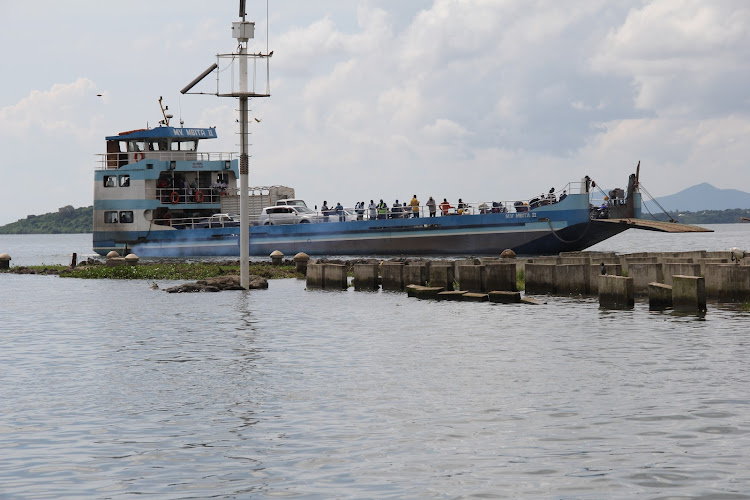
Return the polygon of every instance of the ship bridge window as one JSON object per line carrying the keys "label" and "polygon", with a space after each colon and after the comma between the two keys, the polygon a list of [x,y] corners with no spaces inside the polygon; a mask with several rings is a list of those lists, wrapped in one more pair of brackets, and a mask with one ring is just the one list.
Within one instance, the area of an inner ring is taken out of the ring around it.
{"label": "ship bridge window", "polygon": [[145,141],[129,141],[128,144],[128,151],[131,152],[142,152],[146,150],[146,145]]}
{"label": "ship bridge window", "polygon": [[160,139],[158,140],[149,142],[149,150],[152,151],[167,151],[168,149],[168,144],[166,139]]}
{"label": "ship bridge window", "polygon": [[104,222],[108,224],[117,223],[118,221],[118,212],[116,211],[105,211],[104,214]]}
{"label": "ship bridge window", "polygon": [[197,147],[197,140],[191,140],[187,141],[172,141],[171,146],[172,151],[196,151]]}
{"label": "ship bridge window", "polygon": [[105,175],[103,178],[103,183],[104,187],[116,187],[117,185],[117,176],[113,175]]}
{"label": "ship bridge window", "polygon": [[130,175],[120,175],[119,178],[119,183],[120,187],[128,187],[130,184]]}

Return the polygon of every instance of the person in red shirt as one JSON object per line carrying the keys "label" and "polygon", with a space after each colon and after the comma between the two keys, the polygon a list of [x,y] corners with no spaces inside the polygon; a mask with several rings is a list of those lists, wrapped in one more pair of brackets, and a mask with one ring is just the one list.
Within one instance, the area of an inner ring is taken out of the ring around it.
{"label": "person in red shirt", "polygon": [[449,210],[453,208],[447,201],[447,198],[444,198],[444,201],[439,204],[440,208],[442,212],[443,217],[444,216],[448,215]]}

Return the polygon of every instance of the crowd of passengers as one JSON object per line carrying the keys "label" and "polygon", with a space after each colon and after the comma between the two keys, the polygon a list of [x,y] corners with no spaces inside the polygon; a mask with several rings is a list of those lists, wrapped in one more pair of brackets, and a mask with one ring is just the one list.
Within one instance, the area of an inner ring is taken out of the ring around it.
{"label": "crowd of passengers", "polygon": [[[357,220],[371,219],[388,219],[417,218],[423,215],[421,203],[415,194],[409,202],[400,202],[397,198],[390,207],[382,198],[376,204],[372,198],[367,206],[362,200],[355,204],[354,210]],[[472,214],[508,213],[509,207],[500,202],[480,203],[475,209],[460,198],[454,207],[445,197],[439,204],[431,195],[424,206],[425,216],[436,217],[438,213],[442,216],[467,215]],[[522,201],[516,201],[513,205],[514,212],[527,212],[531,209],[561,201],[568,195],[564,190],[558,200],[552,187],[548,193],[532,199],[527,203]],[[340,202],[329,207],[328,202],[324,200],[320,210],[326,221],[331,220],[346,221],[346,210]]]}

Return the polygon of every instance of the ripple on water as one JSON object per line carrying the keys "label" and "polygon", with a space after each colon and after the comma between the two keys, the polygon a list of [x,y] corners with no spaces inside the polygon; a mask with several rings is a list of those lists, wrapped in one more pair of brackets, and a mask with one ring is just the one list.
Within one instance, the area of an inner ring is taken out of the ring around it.
{"label": "ripple on water", "polygon": [[273,281],[267,291],[209,294],[169,294],[149,289],[150,282],[112,282],[1,275],[0,286],[7,294],[0,354],[0,390],[4,411],[0,432],[0,492],[10,496],[55,497],[153,495],[168,499],[192,496],[413,497],[543,497],[606,498],[749,495],[747,439],[748,331],[731,310],[711,310],[703,322],[649,313],[642,303],[630,312],[601,312],[595,299],[548,298],[545,306],[534,307],[418,301],[402,294],[308,291],[296,280]]}

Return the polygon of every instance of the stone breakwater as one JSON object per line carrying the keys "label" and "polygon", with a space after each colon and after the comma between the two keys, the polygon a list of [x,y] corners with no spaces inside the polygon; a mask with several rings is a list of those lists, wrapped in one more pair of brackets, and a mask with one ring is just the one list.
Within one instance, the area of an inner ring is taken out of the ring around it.
{"label": "stone breakwater", "polygon": [[653,309],[671,308],[689,311],[705,311],[706,298],[729,302],[750,302],[750,258],[737,259],[732,251],[646,252],[623,254],[582,251],[561,253],[557,256],[525,258],[475,258],[446,260],[416,259],[406,258],[386,260],[360,259],[349,261],[312,258],[307,265],[307,288],[344,289],[349,286],[346,274],[352,273],[354,290],[406,290],[415,297],[451,300],[493,300],[499,302],[517,302],[518,284],[522,282],[526,295],[598,296],[603,308],[632,308],[636,297],[648,297]]}

